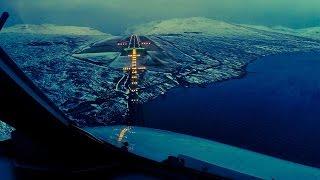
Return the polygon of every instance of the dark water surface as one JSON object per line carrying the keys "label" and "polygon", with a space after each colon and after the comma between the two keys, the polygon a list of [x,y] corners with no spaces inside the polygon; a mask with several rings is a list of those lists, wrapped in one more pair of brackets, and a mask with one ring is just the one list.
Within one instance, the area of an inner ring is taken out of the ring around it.
{"label": "dark water surface", "polygon": [[3,180],[11,180],[15,179],[14,173],[13,166],[12,162],[8,159],[1,156],[0,157],[0,179]]}
{"label": "dark water surface", "polygon": [[304,164],[320,167],[320,53],[300,53],[298,54],[287,54],[265,57],[250,64],[247,69],[248,73],[244,78],[232,80],[210,85],[205,88],[196,87],[192,88],[177,88],[172,90],[164,96],[156,99],[144,105],[144,120],[147,127],[163,129],[198,136],[251,150]]}

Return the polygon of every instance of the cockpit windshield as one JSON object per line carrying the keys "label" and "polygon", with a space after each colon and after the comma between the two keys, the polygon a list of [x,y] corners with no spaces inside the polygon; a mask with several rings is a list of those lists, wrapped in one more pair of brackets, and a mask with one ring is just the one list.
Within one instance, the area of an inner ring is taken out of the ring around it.
{"label": "cockpit windshield", "polygon": [[[290,170],[292,165],[286,161],[293,162],[298,165],[296,177],[311,172],[320,178],[320,128],[319,124],[320,110],[320,3],[315,0],[297,1],[277,0],[265,1],[245,1],[229,0],[223,1],[201,0],[197,1],[165,0],[150,1],[144,0],[91,0],[66,1],[62,0],[1,0],[0,5],[0,13],[7,12],[11,15],[0,33],[0,45],[28,77],[66,116],[73,124],[100,139],[121,148],[125,147],[128,151],[158,161],[163,161],[170,155],[207,163],[262,178],[272,178],[271,174],[277,171],[263,172],[252,167],[260,160]],[[0,121],[0,132],[6,139],[12,129]],[[238,160],[252,160],[246,166]],[[238,153],[234,158],[228,157]]]}

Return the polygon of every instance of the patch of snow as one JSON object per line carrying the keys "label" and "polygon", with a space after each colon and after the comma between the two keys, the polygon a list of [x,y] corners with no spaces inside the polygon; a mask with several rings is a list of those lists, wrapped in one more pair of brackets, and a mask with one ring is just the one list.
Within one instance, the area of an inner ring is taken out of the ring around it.
{"label": "patch of snow", "polygon": [[1,121],[0,122],[0,141],[6,140],[10,138],[11,137],[11,133],[14,129],[12,127]]}
{"label": "patch of snow", "polygon": [[101,52],[99,53],[89,53],[75,54],[71,55],[74,57],[81,58],[96,58],[96,57],[98,58],[113,59],[119,56],[122,53],[116,52]]}

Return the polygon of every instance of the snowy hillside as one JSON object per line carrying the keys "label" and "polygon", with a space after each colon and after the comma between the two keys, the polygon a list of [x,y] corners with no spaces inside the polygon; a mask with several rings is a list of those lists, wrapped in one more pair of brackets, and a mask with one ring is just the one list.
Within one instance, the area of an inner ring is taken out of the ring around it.
{"label": "snowy hillside", "polygon": [[170,34],[191,33],[203,33],[213,35],[231,36],[248,35],[253,35],[257,33],[245,27],[234,24],[231,24],[224,22],[210,19],[201,17],[192,17],[194,18],[173,19],[161,21],[156,21],[134,27],[128,30],[127,32],[132,32],[138,34],[152,35],[157,34]]}
{"label": "snowy hillside", "polygon": [[299,36],[307,37],[316,39],[320,39],[320,27],[316,27],[301,29],[293,29],[285,27],[279,26],[272,27],[252,25],[240,24],[227,23],[222,21],[219,21],[202,17],[193,17],[191,18],[179,18],[161,21],[154,21],[149,23],[136,26],[131,28],[127,30],[127,33],[131,33],[147,35],[171,34],[192,33],[201,33],[208,34],[214,36],[261,36],[265,33],[261,33],[261,30],[272,33],[280,33]]}
{"label": "snowy hillside", "polygon": [[243,26],[256,29],[258,30],[262,30],[271,32],[275,32],[285,34],[298,36],[310,38],[315,39],[320,39],[320,27],[314,27],[298,29],[294,29],[286,27],[281,26],[269,27],[265,26],[249,25],[241,25]]}
{"label": "snowy hillside", "polygon": [[[96,35],[102,33],[93,33],[89,31],[82,31],[82,28],[70,28],[54,26],[48,29],[46,27],[35,31],[43,34],[26,33],[21,33],[21,30],[17,26],[8,31],[0,34],[0,45],[35,84],[37,86],[64,112],[69,115],[71,119],[80,124],[102,124],[108,121],[116,112],[107,111],[108,107],[121,104],[121,100],[114,101],[109,99],[107,102],[101,101],[105,109],[101,108],[102,113],[99,115],[96,114],[91,116],[90,112],[86,111],[86,116],[77,116],[81,110],[81,106],[87,102],[95,101],[95,99],[109,97],[105,93],[111,91],[114,87],[107,82],[113,82],[114,78],[121,77],[122,69],[115,73],[111,73],[103,67],[95,65],[86,61],[75,58],[71,55],[75,52],[80,51],[86,47],[110,38],[109,34],[103,35]],[[0,127],[0,136],[5,137],[4,131],[8,130],[7,126],[2,126],[3,128]],[[119,107],[115,107],[115,111],[124,111]],[[76,109],[79,111],[73,112],[72,109]],[[99,63],[100,58],[95,61]],[[120,107],[126,107],[125,104]],[[91,33],[95,35],[87,35]],[[37,26],[30,26],[34,28]],[[60,31],[55,31],[57,29]]]}
{"label": "snowy hillside", "polygon": [[13,26],[3,29],[4,30],[1,32],[7,33],[22,33],[41,34],[47,34],[66,35],[109,35],[107,34],[99,31],[92,28],[87,27],[67,26],[61,26],[50,24],[35,25],[29,24],[21,24]]}
{"label": "snowy hillside", "polygon": [[309,28],[301,29],[297,30],[298,34],[300,34],[302,36],[308,37],[316,39],[320,39],[320,27],[313,27]]}

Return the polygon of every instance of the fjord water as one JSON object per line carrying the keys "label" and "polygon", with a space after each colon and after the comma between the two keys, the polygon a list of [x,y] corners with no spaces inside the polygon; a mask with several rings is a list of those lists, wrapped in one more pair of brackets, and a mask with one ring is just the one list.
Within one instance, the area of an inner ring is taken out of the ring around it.
{"label": "fjord water", "polygon": [[14,173],[13,170],[13,163],[8,159],[0,156],[0,179],[9,180],[15,179],[15,177],[13,173]]}
{"label": "fjord water", "polygon": [[246,76],[240,79],[231,80],[210,85],[205,88],[196,87],[186,88],[177,88],[172,90],[165,95],[146,104],[143,108],[145,125],[149,127],[163,129],[197,136],[248,149],[303,164],[320,167],[320,61],[320,53],[311,52],[309,53],[286,54],[264,57],[248,65]]}

